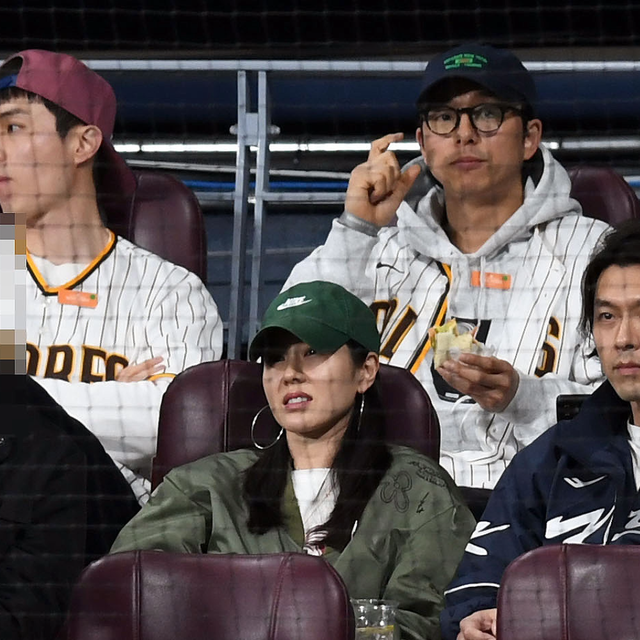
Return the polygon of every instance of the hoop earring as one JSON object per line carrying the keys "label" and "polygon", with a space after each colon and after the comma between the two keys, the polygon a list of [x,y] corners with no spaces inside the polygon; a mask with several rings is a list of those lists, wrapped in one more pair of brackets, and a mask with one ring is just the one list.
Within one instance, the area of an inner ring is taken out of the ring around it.
{"label": "hoop earring", "polygon": [[365,393],[361,394],[361,400],[358,419],[356,432],[359,434],[365,407]]}
{"label": "hoop earring", "polygon": [[269,405],[267,404],[258,411],[254,417],[252,421],[251,428],[251,439],[254,447],[260,450],[266,450],[274,446],[278,442],[282,435],[284,431],[282,426],[279,433],[273,442],[266,446],[260,445],[256,440],[254,434],[254,430],[258,419],[260,415],[264,410],[269,408]]}

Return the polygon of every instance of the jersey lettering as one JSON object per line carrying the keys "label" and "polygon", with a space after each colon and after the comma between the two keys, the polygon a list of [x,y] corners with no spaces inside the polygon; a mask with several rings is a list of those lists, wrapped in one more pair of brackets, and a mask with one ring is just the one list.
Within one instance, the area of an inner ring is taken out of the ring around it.
{"label": "jersey lettering", "polygon": [[48,356],[45,370],[44,377],[64,380],[69,382],[74,363],[74,349],[69,345],[51,345],[48,350]]}
{"label": "jersey lettering", "polygon": [[83,346],[83,352],[81,374],[81,382],[88,383],[96,382],[104,380],[104,374],[96,373],[96,360],[102,360],[102,370],[106,369],[107,354],[105,350],[100,348],[85,346]]}
{"label": "jersey lettering", "polygon": [[559,345],[559,341],[561,333],[560,323],[555,317],[550,317],[549,326],[547,335],[547,339],[542,346],[541,360],[535,371],[536,377],[542,377],[547,373],[554,372],[557,359],[557,352]]}
{"label": "jersey lettering", "polygon": [[385,358],[390,359],[396,351],[404,338],[416,322],[417,318],[417,314],[409,305],[404,313],[396,324],[391,334],[381,349],[380,356]]}
{"label": "jersey lettering", "polygon": [[105,380],[115,380],[120,371],[124,368],[129,364],[128,360],[123,356],[114,353],[109,355],[107,359],[106,366]]}
{"label": "jersey lettering", "polygon": [[35,376],[37,375],[40,358],[40,352],[36,346],[30,343],[26,344],[27,361],[27,365],[26,370],[28,375]]}
{"label": "jersey lettering", "polygon": [[370,306],[370,308],[373,312],[376,318],[378,329],[381,335],[383,334],[391,318],[395,312],[398,305],[398,300],[395,298],[391,300],[382,300],[374,301]]}
{"label": "jersey lettering", "polygon": [[[46,378],[51,378],[72,381],[73,374],[76,366],[76,354],[74,348],[69,345],[49,345],[46,360],[38,347],[31,343],[27,343],[27,373],[34,376],[41,375]],[[79,360],[79,381],[86,383],[115,380],[120,371],[129,364],[128,359],[120,354],[116,353],[109,353],[102,348],[86,345],[82,345],[82,357]],[[44,372],[41,371],[40,363],[42,359],[44,363]]]}

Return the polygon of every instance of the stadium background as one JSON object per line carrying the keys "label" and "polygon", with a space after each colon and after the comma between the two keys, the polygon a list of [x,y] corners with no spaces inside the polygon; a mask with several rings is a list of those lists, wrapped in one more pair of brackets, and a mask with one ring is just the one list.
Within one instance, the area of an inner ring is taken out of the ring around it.
{"label": "stadium background", "polygon": [[[195,189],[206,216],[208,235],[208,285],[225,320],[229,318],[236,136],[229,131],[237,122],[237,70],[249,61],[268,70],[274,143],[282,143],[286,150],[271,152],[271,190],[293,194],[289,202],[267,206],[260,291],[260,309],[275,295],[293,265],[324,239],[332,218],[340,212],[339,199],[350,170],[367,156],[362,144],[389,131],[402,131],[412,141],[415,128],[414,101],[420,85],[420,71],[372,73],[361,69],[309,72],[302,61],[412,62],[421,70],[432,54],[464,41],[479,40],[514,49],[535,73],[540,95],[539,113],[545,125],[545,140],[563,163],[611,164],[640,190],[640,5],[632,0],[607,3],[498,0],[461,1],[301,0],[297,2],[174,0],[107,0],[101,3],[54,0],[0,7],[1,54],[34,47],[69,52],[89,62],[113,84],[120,103],[115,140],[132,166],[166,169]],[[241,335],[247,340],[248,294],[242,312]],[[415,148],[398,151],[401,163],[418,154]],[[280,72],[277,62],[301,61]],[[257,72],[249,71],[249,83],[255,89]],[[322,150],[308,150],[316,142]],[[317,194],[312,204],[307,193]]]}

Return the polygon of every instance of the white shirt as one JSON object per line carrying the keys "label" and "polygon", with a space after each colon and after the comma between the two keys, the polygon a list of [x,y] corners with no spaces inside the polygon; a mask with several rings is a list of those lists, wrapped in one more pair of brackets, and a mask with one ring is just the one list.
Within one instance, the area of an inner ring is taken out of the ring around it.
{"label": "white shirt", "polygon": [[61,286],[68,282],[73,280],[87,267],[89,263],[72,263],[56,264],[44,258],[30,254],[31,259],[46,282],[51,286],[56,287]]}
{"label": "white shirt", "polygon": [[293,489],[297,500],[305,534],[305,551],[313,555],[318,555],[322,553],[314,544],[315,538],[321,538],[324,534],[320,531],[309,534],[314,528],[327,522],[335,506],[337,495],[337,489],[331,479],[329,468],[318,468],[316,469],[308,469],[294,470],[292,474]]}

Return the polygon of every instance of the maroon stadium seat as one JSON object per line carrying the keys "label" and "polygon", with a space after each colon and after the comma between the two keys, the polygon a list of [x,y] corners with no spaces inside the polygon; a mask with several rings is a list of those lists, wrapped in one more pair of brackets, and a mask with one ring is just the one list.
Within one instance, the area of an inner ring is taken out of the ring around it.
{"label": "maroon stadium seat", "polygon": [[353,612],[345,586],[336,571],[320,557],[292,553],[263,555],[178,554],[153,551],[135,551],[107,556],[86,568],[74,590],[65,631],[62,637],[68,640],[85,640],[91,638],[103,640],[295,640],[352,640],[355,633]]}
{"label": "maroon stadium seat", "polygon": [[524,640],[634,640],[640,639],[640,591],[634,587],[640,571],[640,548],[633,545],[614,545],[604,546],[575,544],[541,547],[518,558],[510,564],[504,574],[498,596],[498,638]]}
{"label": "maroon stadium seat", "polygon": [[[253,417],[266,403],[261,380],[261,365],[243,361],[223,360],[197,365],[178,375],[164,394],[161,409],[157,453],[153,466],[152,485],[156,487],[170,469],[213,453],[223,452],[245,447],[252,447],[250,428]],[[408,370],[383,364],[380,370],[381,393],[388,431],[386,435],[389,442],[411,446],[436,460],[439,456],[439,422],[428,396],[416,378]],[[274,424],[271,433],[263,433],[256,429],[258,442],[271,441],[277,432]],[[269,432],[268,411],[258,423]]]}
{"label": "maroon stadium seat", "polygon": [[604,221],[614,226],[627,219],[640,217],[640,203],[633,189],[622,177],[609,167],[600,167],[581,165],[568,168],[572,183],[571,196],[580,202],[584,215]]}
{"label": "maroon stadium seat", "polygon": [[133,171],[138,185],[132,196],[123,197],[116,194],[104,195],[100,196],[100,205],[107,226],[119,235],[167,260],[185,267],[196,274],[206,283],[207,267],[207,248],[203,215],[196,197],[188,187],[168,174],[148,171]]}

